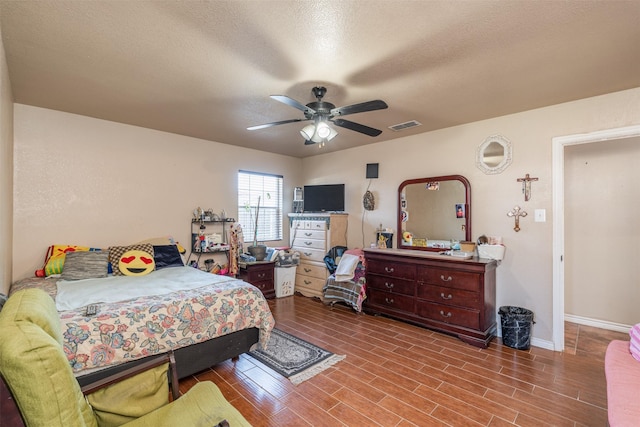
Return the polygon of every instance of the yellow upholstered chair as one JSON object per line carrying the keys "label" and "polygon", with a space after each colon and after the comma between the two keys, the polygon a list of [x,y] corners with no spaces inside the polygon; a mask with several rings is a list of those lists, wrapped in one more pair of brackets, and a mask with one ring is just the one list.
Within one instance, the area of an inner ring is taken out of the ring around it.
{"label": "yellow upholstered chair", "polygon": [[[28,289],[14,293],[7,301],[0,313],[0,374],[19,410],[22,420],[26,426],[66,427],[83,426],[97,427],[118,425],[135,426],[215,426],[226,421],[233,426],[251,426],[234,407],[228,403],[216,385],[209,381],[198,383],[179,399],[178,380],[175,374],[173,355],[169,354],[151,358],[145,363],[81,388],[75,378],[63,351],[60,324],[54,302],[49,295],[39,289]],[[171,380],[173,401],[169,401],[169,376]],[[2,401],[3,413],[7,402]]]}

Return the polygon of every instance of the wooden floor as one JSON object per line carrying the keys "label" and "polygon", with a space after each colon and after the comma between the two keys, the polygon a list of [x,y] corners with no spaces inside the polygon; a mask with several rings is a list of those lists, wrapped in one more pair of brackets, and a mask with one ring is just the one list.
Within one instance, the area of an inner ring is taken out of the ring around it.
{"label": "wooden floor", "polygon": [[278,328],[347,358],[328,370],[297,386],[248,356],[243,355],[235,362],[227,361],[212,369],[180,381],[182,393],[198,381],[211,380],[219,386],[227,399],[255,426],[426,426],[437,425],[460,426],[607,426],[606,391],[603,364],[604,349],[611,339],[627,339],[629,335],[566,323],[567,351],[560,353],[533,347],[529,351],[511,349],[494,340],[488,349],[478,349],[449,336],[382,317],[357,314],[344,306],[327,307],[318,301],[299,296],[269,300]]}

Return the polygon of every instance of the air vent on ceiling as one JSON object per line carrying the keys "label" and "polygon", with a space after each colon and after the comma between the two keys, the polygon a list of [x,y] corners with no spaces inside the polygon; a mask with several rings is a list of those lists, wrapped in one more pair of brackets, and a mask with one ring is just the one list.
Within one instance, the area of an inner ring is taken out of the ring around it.
{"label": "air vent on ceiling", "polygon": [[397,131],[404,130],[410,128],[423,125],[420,122],[413,120],[390,126],[389,127],[390,130]]}

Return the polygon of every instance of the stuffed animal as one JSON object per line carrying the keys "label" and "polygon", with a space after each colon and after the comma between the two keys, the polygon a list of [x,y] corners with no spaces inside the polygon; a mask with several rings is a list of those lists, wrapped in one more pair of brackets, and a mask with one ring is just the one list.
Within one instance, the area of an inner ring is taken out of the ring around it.
{"label": "stuffed animal", "polygon": [[411,233],[407,231],[405,231],[404,233],[403,231],[402,237],[404,242],[411,246],[412,244],[412,240],[413,238]]}

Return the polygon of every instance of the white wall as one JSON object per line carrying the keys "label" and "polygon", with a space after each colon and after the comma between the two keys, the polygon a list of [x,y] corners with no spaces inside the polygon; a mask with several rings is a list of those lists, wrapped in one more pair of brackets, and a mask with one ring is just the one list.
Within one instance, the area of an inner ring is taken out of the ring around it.
{"label": "white wall", "polygon": [[[506,257],[498,269],[497,305],[515,305],[530,308],[536,314],[533,336],[535,345],[550,344],[552,336],[552,246],[551,141],[552,137],[640,124],[640,88],[464,125],[302,160],[43,109],[15,104],[15,136],[14,263],[13,279],[29,276],[40,266],[46,247],[52,243],[102,246],[132,242],[157,235],[172,234],[182,241],[188,241],[188,227],[192,209],[198,206],[236,212],[235,177],[238,169],[283,173],[285,177],[285,207],[291,206],[292,187],[305,184],[345,183],[347,194],[346,208],[349,213],[349,247],[369,245],[377,225],[396,228],[397,187],[404,179],[454,174],[466,175],[472,187],[472,230],[474,239],[483,234],[503,236],[508,249]],[[475,149],[488,135],[502,134],[513,142],[513,164],[500,175],[485,175],[475,167]],[[365,167],[367,163],[380,163],[379,179],[372,180],[370,189],[376,196],[377,210],[364,213],[361,198],[366,189]],[[532,184],[532,199],[525,203],[517,179],[527,174],[540,179]],[[522,206],[530,215],[521,220],[521,232],[513,232],[513,220],[505,215],[516,205]],[[534,209],[546,209],[547,223],[533,222]]]}
{"label": "white wall", "polygon": [[640,181],[637,177],[637,170],[640,163],[640,137],[621,140],[574,145],[565,148],[565,248],[565,313],[572,316],[626,325],[631,325],[640,322],[640,285],[640,265],[637,261],[640,255],[640,225],[637,220],[640,207]]}
{"label": "white wall", "polygon": [[11,282],[12,274],[13,206],[13,100],[3,44],[0,41],[0,293],[7,294]]}
{"label": "white wall", "polygon": [[[189,247],[192,212],[198,206],[218,212],[225,210],[227,215],[237,218],[237,173],[239,169],[284,175],[285,209],[292,205],[293,187],[301,185],[301,159],[278,155],[41,108],[15,104],[15,174],[13,276],[14,280],[30,276],[42,265],[46,249],[50,244],[67,244],[100,247],[133,243],[151,237],[172,235],[184,245]],[[288,241],[288,224],[284,223],[286,233],[282,242],[273,242],[278,245]]]}
{"label": "white wall", "polygon": [[[349,213],[349,246],[367,246],[373,239],[374,229],[380,225],[396,228],[397,187],[402,181],[413,178],[457,174],[466,176],[472,185],[472,233],[474,241],[481,234],[503,236],[507,248],[506,257],[498,269],[497,306],[506,305],[522,306],[534,310],[536,323],[533,328],[533,337],[539,344],[551,346],[552,336],[552,171],[551,158],[553,137],[640,124],[640,88],[487,120],[329,154],[302,159],[306,184],[346,182],[346,208]],[[486,175],[475,167],[475,151],[486,137],[495,134],[500,134],[510,139],[513,145],[513,164],[500,175]],[[374,211],[364,213],[364,228],[361,221],[363,217],[362,196],[366,189],[365,167],[366,163],[380,163],[379,179],[373,179],[370,190],[376,195],[377,206]],[[539,181],[532,183],[532,199],[525,203],[521,184],[515,181],[528,173]],[[520,221],[521,232],[514,232],[514,220],[506,215],[517,204],[530,214]],[[534,209],[546,209],[547,222],[537,224],[534,220]]]}

